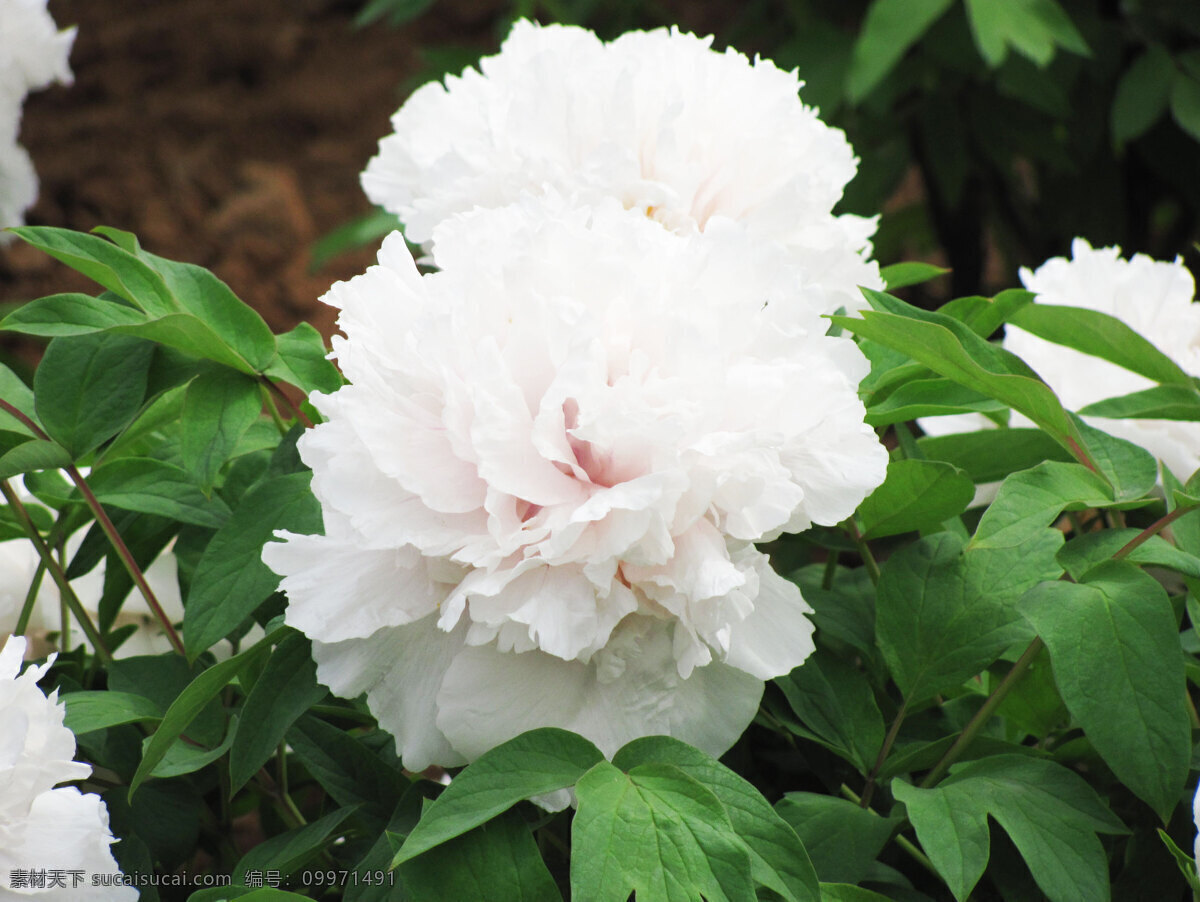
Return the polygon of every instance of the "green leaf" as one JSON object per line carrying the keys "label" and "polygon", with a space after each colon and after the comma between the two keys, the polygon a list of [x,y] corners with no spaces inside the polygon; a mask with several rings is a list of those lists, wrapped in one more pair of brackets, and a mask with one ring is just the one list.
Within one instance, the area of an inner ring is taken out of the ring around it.
{"label": "green leaf", "polygon": [[311,775],[340,806],[362,805],[365,812],[374,815],[385,825],[409,783],[400,771],[389,766],[355,737],[310,715],[303,715],[287,732],[286,741]]}
{"label": "green leaf", "polygon": [[1053,59],[1057,46],[1081,55],[1090,55],[1089,49],[1069,17],[1054,0],[966,0],[966,9],[973,37],[980,53],[993,69],[1005,61],[1010,46],[1040,67],[1045,67]]}
{"label": "green leaf", "polygon": [[33,335],[49,337],[79,335],[108,330],[120,326],[137,326],[147,321],[146,314],[134,307],[79,293],[65,293],[32,300],[22,305],[0,322],[0,329]]}
{"label": "green leaf", "polygon": [[1194,894],[1200,895],[1200,879],[1197,875],[1197,869],[1195,861],[1190,855],[1180,849],[1165,831],[1160,828],[1156,831],[1161,840],[1167,848]]}
{"label": "green leaf", "polygon": [[43,470],[55,470],[69,466],[72,461],[71,455],[60,445],[52,441],[33,439],[19,443],[0,455],[0,479],[7,479],[20,474]]}
{"label": "green leaf", "polygon": [[59,228],[26,226],[10,230],[23,240],[90,278],[151,316],[161,316],[178,311],[179,306],[159,274],[134,255],[110,242],[95,236]]}
{"label": "green leaf", "polygon": [[227,902],[236,898],[240,902],[311,902],[311,897],[273,888],[254,888],[239,886],[227,886],[200,890],[188,897],[188,902]]}
{"label": "green leaf", "polygon": [[129,796],[131,798],[200,711],[249,665],[255,662],[268,651],[273,637],[269,635],[251,648],[204,671],[191,682],[168,708],[161,722],[147,744],[141,761],[130,785]]}
{"label": "green leaf", "polygon": [[893,795],[904,804],[921,844],[958,901],[965,900],[981,876],[989,859],[989,814],[1009,834],[1039,886],[1052,902],[1083,899],[1104,902],[1110,898],[1107,861],[1096,833],[1120,833],[1126,831],[1082,777],[1052,762],[1010,754],[976,761],[953,770],[951,776],[933,789],[922,789],[897,781],[892,784]]}
{"label": "green leaf", "polygon": [[242,622],[277,588],[280,578],[261,561],[262,547],[271,540],[275,529],[288,529],[302,533],[313,533],[321,530],[320,506],[309,489],[310,473],[299,473],[274,478],[260,483],[244,495],[236,509],[208,544],[196,568],[186,600],[187,614],[184,639],[189,657],[193,659],[225,636]]}
{"label": "green leaf", "polygon": [[233,868],[232,875],[235,881],[244,882],[247,871],[278,871],[281,878],[291,875],[323,849],[331,837],[353,812],[354,807],[345,807],[329,813],[318,819],[301,827],[272,836],[250,849]]}
{"label": "green leaf", "polygon": [[1161,385],[1152,388],[1095,402],[1080,409],[1080,415],[1124,419],[1164,419],[1190,421],[1200,420],[1200,394],[1193,388],[1174,385]]}
{"label": "green leaf", "polygon": [[805,792],[789,792],[777,803],[776,810],[795,830],[802,840],[823,883],[828,882],[853,884],[861,882],[900,822],[900,818],[883,818],[876,813],[839,797]]}
{"label": "green leaf", "polygon": [[310,641],[302,634],[286,637],[274,651],[250,692],[243,707],[230,758],[230,796],[236,793],[275,752],[289,728],[306,711],[324,697],[326,690],[317,683]]}
{"label": "green leaf", "polygon": [[[881,268],[880,274],[888,290],[893,290],[923,283],[950,272],[950,269],[941,267],[926,262],[913,261],[893,264]],[[894,0],[891,5],[895,6]],[[947,1],[945,5],[950,6]]]}
{"label": "green leaf", "polygon": [[1188,775],[1191,752],[1191,729],[1185,697],[1185,677],[1175,618],[1166,592],[1157,581],[1128,563],[1111,562],[1090,570],[1086,584],[1059,582],[1043,584],[1030,592],[1020,607],[1050,650],[1056,683],[1066,705],[1095,748],[1119,779],[1166,820],[1176,805]]}
{"label": "green leaf", "polygon": [[1172,116],[1180,128],[1195,140],[1200,141],[1200,80],[1181,70],[1176,73],[1172,82],[1169,101]]}
{"label": "green leaf", "polygon": [[1073,457],[1059,444],[1039,429],[1001,428],[932,437],[924,437],[918,440],[918,447],[927,459],[945,461],[966,472],[975,483],[996,481],[1018,471],[1027,469],[1048,460],[1069,462]]}
{"label": "green leaf", "polygon": [[1156,486],[1158,475],[1158,463],[1150,453],[1140,446],[1129,441],[1112,435],[1089,424],[1072,414],[1089,456],[1104,478],[1109,482],[1115,503],[1132,502],[1146,497]]}
{"label": "green leaf", "polygon": [[[846,89],[847,96],[851,102],[856,104],[872,91],[904,55],[949,8],[954,0],[874,0],[865,17],[855,44]],[[915,280],[921,281],[946,271],[924,264],[899,264],[911,266],[924,266],[936,271]],[[885,280],[890,288],[900,287],[897,281],[885,276]]]}
{"label": "green leaf", "polygon": [[[1058,554],[1057,560],[1077,582],[1085,581],[1086,574],[1093,568],[1106,562],[1130,541],[1142,533],[1137,528],[1122,528],[1084,534],[1068,541]],[[1173,570],[1186,576],[1200,579],[1200,558],[1177,548],[1159,536],[1152,536],[1123,558],[1133,563],[1153,565]]]}
{"label": "green leaf", "polygon": [[1027,470],[1012,474],[1002,484],[996,497],[981,519],[971,543],[973,548],[1003,548],[1016,546],[1043,532],[1063,511],[1109,506],[1113,504],[1110,488],[1101,477],[1077,463],[1045,462]]}
{"label": "green leaf", "polygon": [[1024,307],[1011,316],[1010,323],[1043,339],[1108,361],[1159,383],[1192,387],[1191,378],[1169,357],[1120,319],[1100,311],[1081,307],[1035,303]]}
{"label": "green leaf", "polygon": [[1144,134],[1160,118],[1167,108],[1172,79],[1175,69],[1169,54],[1161,45],[1153,44],[1126,69],[1117,84],[1110,115],[1110,126],[1114,145],[1120,147]]}
{"label": "green leaf", "polygon": [[867,411],[866,422],[873,427],[908,421],[923,417],[977,412],[982,413],[998,413],[1008,411],[1006,405],[985,396],[978,392],[945,378],[917,379],[902,384],[881,401],[871,404]]}
{"label": "green leaf", "polygon": [[792,709],[814,739],[850,762],[862,773],[868,773],[883,743],[885,730],[883,719],[866,676],[849,662],[823,650],[819,650],[789,674],[776,679],[776,683],[783,691]]}
{"label": "green leaf", "polygon": [[1052,390],[1019,358],[980,337],[970,327],[951,316],[920,310],[884,293],[863,289],[864,294],[878,310],[862,311],[861,319],[842,316],[830,317],[833,322],[856,334],[904,352],[933,371],[1023,413],[1070,450],[1079,445],[1078,431]]}
{"label": "green leaf", "polygon": [[542,728],[527,732],[487,752],[459,774],[425,813],[394,859],[395,866],[484,823],[522,800],[570,787],[592,766],[604,758],[591,742],[575,734],[556,728]]}
{"label": "green leaf", "polygon": [[573,902],[625,902],[633,891],[640,902],[739,902],[755,898],[748,852],[735,833],[722,805],[713,793],[675,766],[658,764],[640,765],[627,774],[603,760],[586,773],[577,784],[578,809],[572,824],[571,886]]}
{"label": "green leaf", "polygon": [[[193,773],[204,768],[224,755],[229,749],[233,740],[234,732],[231,727],[220,744],[211,748],[191,742],[181,738],[172,743],[150,774],[151,777],[168,778]],[[143,740],[143,753],[153,739],[151,735]]]}
{"label": "green leaf", "polygon": [[[0,397],[36,423],[40,422],[36,413],[33,392],[12,370],[0,363]],[[6,411],[0,409],[0,430],[28,435],[34,434],[23,423]]]}
{"label": "green leaf", "polygon": [[76,735],[128,723],[160,720],[164,714],[157,704],[142,696],[109,690],[71,692],[60,697],[65,708],[64,725]]}
{"label": "green leaf", "polygon": [[678,740],[664,736],[652,736],[632,741],[614,755],[613,764],[623,770],[650,763],[674,765],[712,791],[724,807],[735,831],[745,842],[750,855],[751,871],[756,882],[772,890],[790,902],[818,899],[817,875],[798,836],[785,819],[780,817],[755,787],[707,754]]}
{"label": "green leaf", "polygon": [[218,473],[237,445],[240,438],[260,416],[262,404],[258,383],[251,377],[224,368],[201,374],[188,385],[183,402],[181,419],[180,452],[184,467],[194,475],[199,483],[207,489],[212,487]]}
{"label": "green leaf", "polygon": [[318,391],[331,394],[344,384],[341,375],[327,356],[329,352],[319,332],[308,323],[302,322],[293,329],[277,336],[278,355],[266,369],[265,374],[274,379],[278,379],[296,386],[307,392]]}
{"label": "green leaf", "polygon": [[467,902],[487,902],[492,899],[519,902],[561,902],[562,897],[539,852],[530,830],[515,812],[509,812],[439,846],[423,855],[400,866],[400,874],[413,902],[442,902],[448,900]]}
{"label": "green leaf", "polygon": [[122,458],[98,467],[85,480],[98,500],[104,504],[123,509],[172,518],[181,522],[212,528],[221,527],[230,517],[229,509],[219,497],[208,498],[184,470],[172,464],[149,458]]}
{"label": "green leaf", "polygon": [[836,883],[822,883],[820,887],[821,891],[821,902],[889,902],[888,897],[867,889],[848,884]]}
{"label": "green leaf", "polygon": [[912,544],[891,557],[882,567],[876,606],[876,627],[879,644],[895,681],[910,705],[955,686],[989,666],[1009,645],[1032,638],[1016,604],[1023,594],[1039,582],[1056,579],[1062,571],[1053,559],[1063,540],[1061,532],[1043,529],[1015,547],[963,550],[960,538],[945,532]]}
{"label": "green leaf", "polygon": [[920,530],[935,530],[945,521],[962,513],[973,499],[974,487],[970,478],[952,465],[939,461],[903,460],[889,461],[885,481],[864,500],[858,510],[864,538],[871,539]]}
{"label": "green leaf", "polygon": [[34,398],[38,416],[46,431],[75,458],[79,458],[119,432],[132,421],[142,405],[154,346],[139,339],[103,333],[52,339],[34,376]]}

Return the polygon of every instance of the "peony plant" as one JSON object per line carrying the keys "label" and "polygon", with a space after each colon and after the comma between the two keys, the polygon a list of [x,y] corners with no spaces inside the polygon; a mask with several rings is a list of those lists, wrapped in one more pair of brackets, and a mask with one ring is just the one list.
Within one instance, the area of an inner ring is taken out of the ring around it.
{"label": "peony plant", "polygon": [[[1,710],[21,729],[0,734],[0,767],[33,710],[59,712],[40,790],[101,803],[56,779],[101,789],[116,843],[92,830],[88,855],[110,852],[125,881],[94,884],[153,900],[627,900],[1116,899],[1140,892],[1176,899],[1195,886],[1194,684],[1200,677],[1200,479],[1186,433],[1200,418],[1199,321],[1187,268],[1086,245],[1022,274],[1026,287],[922,309],[899,295],[941,271],[922,263],[876,267],[867,244],[873,224],[832,212],[856,164],[848,144],[796,98],[798,78],[674,30],[628,35],[606,44],[585,31],[518,23],[501,53],[444,85],[424,87],[398,114],[363,182],[406,226],[383,242],[376,265],[324,295],[340,314],[332,348],[307,324],[278,335],[206,269],[156,256],[127,231],[17,227],[16,236],[99,283],[98,295],[57,294],[16,307],[0,328],[50,339],[31,385],[0,366],[0,550],[27,546],[38,561],[19,589],[22,631],[46,584],[69,614],[56,656],[16,677],[24,641],[12,639],[0,659],[24,700]],[[1,847],[0,896],[25,893],[12,874],[74,866],[41,861],[25,838]],[[119,615],[136,604],[152,612],[170,650],[121,656],[132,632]],[[147,571],[170,548],[182,612]],[[1004,428],[939,429],[978,414]],[[81,587],[104,571],[95,605]],[[985,484],[998,484],[989,503],[971,507]]]}

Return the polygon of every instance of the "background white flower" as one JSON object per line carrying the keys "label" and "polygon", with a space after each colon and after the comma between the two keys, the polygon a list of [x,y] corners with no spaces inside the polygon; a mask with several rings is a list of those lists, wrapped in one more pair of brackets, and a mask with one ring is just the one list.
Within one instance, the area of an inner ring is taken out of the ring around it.
{"label": "background white flower", "polygon": [[[1172,262],[1157,261],[1140,253],[1124,260],[1119,247],[1093,249],[1085,239],[1074,240],[1071,259],[1051,258],[1035,271],[1022,268],[1020,275],[1025,287],[1036,294],[1038,303],[1094,309],[1122,320],[1190,374],[1200,376],[1200,304],[1194,303],[1195,282],[1179,258]],[[1007,325],[1002,345],[1028,363],[1049,385],[1068,409],[1075,410],[1101,400],[1153,387],[1151,380],[1104,360],[1044,340],[1012,325]],[[1137,444],[1165,463],[1176,477],[1185,480],[1200,467],[1200,422],[1084,417],[1089,424]],[[923,418],[919,422],[926,434],[939,435],[994,427],[994,423],[981,414]],[[1014,413],[1009,423],[1014,426],[1032,426],[1026,417]]]}
{"label": "background white flower", "polygon": [[421,278],[398,234],[385,241],[378,266],[332,289],[324,300],[341,309],[335,352],[352,385],[313,401],[329,421],[304,435],[300,447],[324,511],[326,536],[286,536],[263,551],[290,598],[287,621],[313,638],[319,678],[342,696],[364,693],[383,726],[395,734],[407,768],[460,763],[529,728],[554,724],[583,733],[609,753],[636,736],[666,732],[719,755],[754,716],[765,679],[789,672],[812,651],[810,611],[794,585],[776,575],[751,542],[844,519],[885,476],[887,454],[868,425],[855,389],[868,364],[851,340],[825,336],[827,323],[807,309],[802,278],[778,251],[733,228],[722,241],[685,240],[612,202],[594,211],[527,197],[521,204],[453,218],[434,231],[433,254],[440,271]]}
{"label": "background white flower", "polygon": [[[0,229],[22,224],[24,213],[37,198],[37,176],[27,153],[17,142],[24,99],[27,93],[44,88],[53,83],[69,84],[73,77],[67,62],[76,29],[59,30],[46,8],[47,0],[0,0]],[[12,237],[0,235],[0,241]]]}
{"label": "background white flower", "polygon": [[363,175],[363,186],[372,201],[401,216],[409,240],[427,245],[438,222],[476,206],[496,207],[517,200],[522,193],[553,189],[583,205],[608,198],[681,234],[704,232],[716,220],[733,219],[759,240],[781,243],[804,273],[809,299],[825,312],[863,307],[859,285],[882,289],[877,264],[868,260],[876,220],[831,213],[858,164],[842,131],[830,128],[798,99],[799,79],[762,59],[752,62],[734,51],[713,52],[710,39],[672,31],[630,32],[607,44],[585,29],[517,22],[498,55],[481,60],[480,69],[419,88],[393,117],[393,129]]}
{"label": "background white flower", "polygon": [[[48,699],[36,685],[51,664],[31,667],[19,675],[26,640],[11,636],[0,651],[0,880],[0,899],[33,899],[60,902],[131,902],[139,896],[132,887],[93,887],[90,882],[91,875],[119,873],[109,845],[114,841],[109,828],[106,807],[98,795],[81,793],[76,787],[53,788],[55,784],[88,778],[92,769],[86,764],[73,761],[76,739],[63,724],[63,708],[57,704],[55,692]],[[76,888],[68,877],[66,887],[7,889],[13,870],[79,869],[85,872],[87,881]]]}

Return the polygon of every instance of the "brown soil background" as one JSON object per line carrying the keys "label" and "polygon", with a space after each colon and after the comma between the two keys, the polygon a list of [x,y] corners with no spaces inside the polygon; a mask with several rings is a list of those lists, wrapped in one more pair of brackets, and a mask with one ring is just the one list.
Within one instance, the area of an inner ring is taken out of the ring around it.
{"label": "brown soil background", "polygon": [[[105,224],[135,232],[149,251],[211,268],[280,331],[305,318],[329,335],[334,312],[317,301],[334,281],[351,277],[373,262],[373,246],[340,256],[316,272],[309,271],[312,241],[371,209],[358,184],[358,175],[389,128],[389,117],[403,99],[403,85],[420,69],[419,48],[440,42],[494,48],[497,2],[439,1],[428,14],[398,30],[377,24],[358,31],[351,26],[359,0],[50,0],[49,9],[60,27],[79,26],[70,60],[75,83],[29,95],[19,138],[32,156],[41,181],[39,201],[27,214],[27,222],[85,230]],[[97,291],[90,281],[18,241],[0,249],[0,301],[18,301],[65,291]],[[31,359],[37,348],[5,338],[5,347]]]}

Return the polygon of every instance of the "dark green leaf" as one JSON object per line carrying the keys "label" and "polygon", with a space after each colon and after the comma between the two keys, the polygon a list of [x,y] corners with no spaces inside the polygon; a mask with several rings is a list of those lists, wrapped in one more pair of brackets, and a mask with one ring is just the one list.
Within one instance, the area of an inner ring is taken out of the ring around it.
{"label": "dark green leaf", "polygon": [[977,548],[1003,548],[1018,545],[1043,532],[1064,511],[1113,505],[1110,488],[1101,477],[1081,465],[1072,463],[1046,462],[1030,469],[1013,474],[1004,481],[997,495],[978,525],[971,546]]}
{"label": "dark green leaf", "polygon": [[318,391],[329,393],[336,391],[343,383],[341,375],[327,356],[329,352],[319,332],[309,324],[302,322],[290,331],[277,336],[278,354],[265,371],[266,376],[292,384],[307,392]]}
{"label": "dark green leaf", "polygon": [[776,810],[795,830],[805,844],[821,882],[860,883],[900,822],[898,818],[884,818],[847,800],[833,796],[802,792],[790,792],[776,804]]}
{"label": "dark green leaf", "polygon": [[60,696],[65,709],[64,723],[73,733],[79,734],[127,723],[156,720],[162,719],[163,710],[152,701],[139,695],[106,690],[73,692]]}
{"label": "dark green leaf", "polygon": [[918,446],[927,459],[945,461],[966,472],[975,483],[1000,480],[1012,473],[1029,468],[1048,460],[1066,462],[1073,459],[1062,446],[1039,429],[1006,428],[983,430],[918,439]]}
{"label": "dark green leaf", "polygon": [[1032,590],[1020,606],[1050,650],[1056,682],[1063,699],[1093,745],[1115,774],[1165,820],[1177,803],[1187,776],[1191,750],[1191,729],[1185,698],[1185,678],[1175,619],[1165,591],[1157,581],[1128,563],[1112,562],[1090,570],[1087,583],[1050,582]]}
{"label": "dark green leaf", "polygon": [[1193,388],[1174,385],[1163,385],[1095,402],[1080,409],[1080,415],[1108,418],[1133,419],[1163,419],[1193,421],[1200,420],[1200,394]]}
{"label": "dark green leaf", "polygon": [[351,807],[339,809],[301,827],[270,837],[247,852],[233,868],[234,881],[243,882],[248,871],[277,871],[282,879],[292,874],[321,851],[329,840],[355,809]]}
{"label": "dark green leaf", "polygon": [[[904,55],[945,12],[952,4],[954,0],[874,0],[867,13],[855,45],[846,90],[849,100],[856,104],[872,91]],[[924,266],[935,271],[929,274],[921,273],[913,281],[905,282],[885,275],[885,279],[890,289],[921,281],[946,271],[924,264],[898,264],[911,267]]]}
{"label": "dark green leaf", "polygon": [[1052,762],[1019,756],[996,756],[953,769],[951,776],[933,789],[920,789],[898,781],[892,784],[893,795],[904,804],[923,848],[959,902],[966,899],[986,867],[989,856],[989,814],[1009,834],[1040,887],[1053,902],[1084,899],[1105,902],[1110,898],[1107,863],[1096,833],[1122,833],[1125,829],[1082,777]]}
{"label": "dark green leaf", "polygon": [[457,837],[400,866],[399,873],[414,902],[442,902],[448,900],[467,902],[489,902],[496,899],[517,902],[561,902],[562,897],[540,854],[529,829],[515,812],[508,812]]}
{"label": "dark green leaf", "polygon": [[888,290],[893,290],[923,283],[950,272],[949,269],[923,262],[913,261],[893,264],[881,268],[880,274]]}
{"label": "dark green leaf", "polygon": [[[1071,539],[1058,553],[1057,560],[1076,581],[1083,581],[1086,574],[1093,568],[1106,562],[1130,541],[1141,534],[1137,528],[1121,528],[1089,533]],[[1200,580],[1200,558],[1179,549],[1169,543],[1159,536],[1152,536],[1124,557],[1130,562],[1163,567]]]}
{"label": "dark green leaf", "polygon": [[62,446],[52,441],[30,439],[19,444],[0,455],[0,479],[9,479],[17,475],[34,471],[64,468],[72,462],[71,456]]}
{"label": "dark green leaf", "polygon": [[700,783],[672,765],[651,764],[635,767],[627,774],[603,760],[586,773],[577,784],[578,809],[572,824],[571,888],[573,902],[625,902],[633,891],[640,902],[737,902],[754,898],[750,862],[744,843],[737,837],[719,800]]}
{"label": "dark green leaf", "polygon": [[1141,136],[1161,117],[1167,107],[1171,84],[1175,70],[1169,54],[1161,45],[1153,44],[1129,66],[1118,82],[1111,109],[1110,124],[1113,141],[1118,147]]}
{"label": "dark green leaf", "polygon": [[184,470],[172,464],[149,458],[122,458],[105,464],[93,471],[86,480],[97,499],[104,504],[123,509],[172,518],[181,522],[213,528],[219,527],[230,518],[229,509],[219,497],[208,497]]}
{"label": "dark green leaf", "polygon": [[680,741],[664,736],[654,736],[635,740],[622,748],[613,758],[614,765],[624,770],[648,763],[671,764],[697,780],[714,793],[725,809],[735,831],[747,845],[754,880],[793,902],[818,899],[817,875],[797,834],[753,786],[710,756]]}
{"label": "dark green leaf", "polygon": [[134,326],[147,322],[147,316],[135,307],[78,293],[66,293],[41,298],[25,303],[0,322],[0,329],[47,337],[79,335],[108,330],[120,326]]}
{"label": "dark green leaf", "polygon": [[77,459],[119,432],[130,423],[142,405],[154,346],[139,339],[104,333],[54,339],[49,344],[34,377],[34,394],[37,413],[46,431]]}
{"label": "dark green leaf", "polygon": [[945,378],[917,379],[902,384],[881,401],[868,407],[866,422],[874,427],[925,417],[975,412],[984,413],[998,413],[1007,411],[1007,407],[1003,404],[964,386]]}
{"label": "dark green leaf", "polygon": [[211,488],[221,467],[231,455],[241,437],[260,416],[262,404],[258,383],[251,377],[225,369],[203,373],[187,386],[182,409],[180,443],[180,451],[184,466],[205,489]]}
{"label": "dark green leaf", "polygon": [[1002,4],[990,0],[966,0],[966,8],[973,36],[980,53],[993,69],[1005,61],[1010,47],[1039,66],[1044,67],[1052,60],[1058,47],[1083,55],[1089,55],[1090,51],[1068,16],[1054,0],[1006,0]]}
{"label": "dark green leaf", "polygon": [[207,546],[193,576],[186,604],[188,614],[183,638],[190,658],[194,658],[217,642],[247,618],[278,587],[279,579],[261,560],[262,547],[271,540],[275,529],[290,529],[304,534],[321,530],[320,506],[309,489],[310,473],[299,473],[275,478],[259,484],[241,499],[236,510]]}
{"label": "dark green leaf", "polygon": [[386,823],[408,784],[401,772],[388,766],[384,761],[353,736],[310,715],[304,715],[287,731],[286,741],[313,777],[340,806],[360,805],[380,821],[380,826]]}
{"label": "dark green leaf", "polygon": [[1055,580],[1062,572],[1053,559],[1063,540],[1060,531],[1043,529],[1015,547],[962,550],[961,539],[944,532],[908,546],[884,563],[878,588],[876,626],[879,644],[896,682],[910,704],[955,686],[989,666],[1009,645],[1032,638],[1016,603],[1029,588],[1044,580]]}
{"label": "dark green leaf", "polygon": [[243,707],[230,758],[230,794],[236,793],[276,751],[288,729],[305,711],[324,697],[326,690],[317,684],[315,664],[312,659],[310,640],[297,633],[284,639],[274,651],[250,692]]}
{"label": "dark green leaf", "polygon": [[1200,141],[1200,79],[1184,71],[1177,71],[1171,85],[1169,103],[1172,116],[1179,127],[1196,141]]}
{"label": "dark green leaf", "polygon": [[[38,418],[35,409],[33,392],[12,370],[0,363],[0,398],[20,411],[37,424]],[[23,423],[6,411],[0,409],[0,429],[18,433],[25,436],[34,434]]]}
{"label": "dark green leaf", "polygon": [[404,862],[485,822],[523,800],[569,787],[603,757],[593,744],[578,735],[556,728],[541,728],[523,734],[487,752],[458,775],[426,812],[395,858],[393,865]]}
{"label": "dark green leaf", "polygon": [[895,535],[913,531],[937,529],[943,522],[963,512],[974,497],[974,487],[969,477],[950,464],[937,461],[901,459],[889,461],[885,480],[860,506],[857,514],[861,522],[863,537],[869,539]]}

